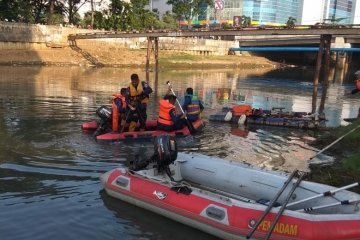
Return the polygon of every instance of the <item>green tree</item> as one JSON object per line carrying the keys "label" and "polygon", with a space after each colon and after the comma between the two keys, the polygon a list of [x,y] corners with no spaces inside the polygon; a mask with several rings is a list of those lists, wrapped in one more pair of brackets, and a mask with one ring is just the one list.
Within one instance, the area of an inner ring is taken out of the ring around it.
{"label": "green tree", "polygon": [[183,18],[187,20],[188,22],[188,28],[191,23],[191,20],[195,17],[202,13],[203,10],[202,5],[206,4],[208,6],[212,7],[214,3],[213,0],[168,0],[166,4],[172,4],[172,10],[178,20],[180,20]]}
{"label": "green tree", "polygon": [[121,0],[112,0],[111,2],[109,11],[104,21],[104,23],[105,23],[103,27],[107,30],[126,30],[130,29],[131,25],[131,22],[132,8],[130,4]]}
{"label": "green tree", "polygon": [[178,25],[175,15],[173,14],[169,11],[168,11],[163,15],[162,20],[163,24],[163,28],[170,29],[177,29]]}
{"label": "green tree", "polygon": [[297,20],[295,18],[291,17],[289,17],[286,23],[287,28],[292,29],[295,27],[295,24]]}
{"label": "green tree", "polygon": [[69,23],[77,25],[79,23],[80,19],[78,12],[79,9],[85,4],[91,1],[89,0],[58,0],[60,4],[62,4],[63,9],[65,14],[67,15]]}
{"label": "green tree", "polygon": [[324,19],[324,23],[330,22],[330,24],[335,25],[339,23],[343,20],[347,18],[342,17],[340,18],[336,18],[335,15],[332,15],[332,17],[327,19]]}
{"label": "green tree", "polygon": [[21,22],[34,23],[34,19],[32,13],[32,8],[31,1],[29,0],[0,0],[0,19],[4,21],[10,21]]}
{"label": "green tree", "polygon": [[242,19],[241,26],[245,28],[250,26],[251,24],[251,18],[244,15],[240,18]]}
{"label": "green tree", "polygon": [[91,23],[94,29],[99,29],[103,28],[106,29],[107,27],[106,25],[104,16],[102,12],[98,11],[93,11],[95,12],[89,11],[84,14],[83,23],[82,25],[85,27],[90,25],[91,27]]}

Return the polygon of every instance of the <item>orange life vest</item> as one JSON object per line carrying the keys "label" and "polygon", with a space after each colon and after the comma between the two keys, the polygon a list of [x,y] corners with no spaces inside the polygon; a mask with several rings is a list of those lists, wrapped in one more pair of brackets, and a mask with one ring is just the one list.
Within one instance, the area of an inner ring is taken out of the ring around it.
{"label": "orange life vest", "polygon": [[[130,91],[129,97],[130,95],[130,101],[137,101],[139,97],[143,94],[143,86],[142,82],[139,82],[138,86],[135,88],[131,83],[129,87]],[[149,98],[147,97],[145,97],[145,98],[141,100],[141,103],[147,103],[149,102]]]}
{"label": "orange life vest", "polygon": [[119,125],[118,123],[119,119],[119,114],[117,106],[115,103],[115,99],[121,99],[122,101],[122,107],[125,108],[126,108],[126,106],[125,97],[123,96],[119,93],[115,93],[111,95],[113,96],[112,106],[112,130],[114,131],[118,131]]}
{"label": "orange life vest", "polygon": [[251,105],[243,104],[245,105],[237,105],[232,107],[232,109],[233,115],[238,116],[243,115],[241,114],[245,114],[247,116],[252,114],[252,109]]}
{"label": "orange life vest", "polygon": [[166,100],[163,99],[159,101],[160,107],[159,112],[159,116],[157,121],[162,124],[171,126],[172,125],[174,124],[169,113],[170,111],[170,110],[174,109],[175,111],[176,107],[167,100]]}

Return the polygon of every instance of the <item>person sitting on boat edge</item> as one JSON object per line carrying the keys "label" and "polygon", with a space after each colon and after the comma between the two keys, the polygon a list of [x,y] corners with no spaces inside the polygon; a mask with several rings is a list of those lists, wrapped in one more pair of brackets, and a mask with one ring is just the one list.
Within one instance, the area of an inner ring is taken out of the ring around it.
{"label": "person sitting on boat edge", "polygon": [[175,106],[176,96],[168,94],[163,99],[159,101],[160,108],[159,109],[159,116],[157,120],[157,129],[160,130],[167,131],[169,132],[181,129],[184,127],[184,120],[183,122],[184,115],[178,116],[176,114],[176,108]]}
{"label": "person sitting on boat edge", "polygon": [[127,121],[130,125],[129,127],[129,131],[135,131],[136,126],[138,121],[140,121],[140,131],[144,131],[146,126],[147,114],[146,112],[150,94],[153,92],[152,88],[144,81],[140,82],[138,74],[131,74],[131,82],[128,88],[128,94],[126,100],[128,106],[130,111],[131,111]]}
{"label": "person sitting on boat edge", "polygon": [[190,87],[186,89],[185,100],[184,98],[184,103],[182,106],[183,109],[186,113],[187,117],[189,121],[193,122],[199,119],[200,118],[200,114],[204,109],[204,107],[201,101],[197,96],[193,95],[193,88],[190,88]]}
{"label": "person sitting on boat edge", "polygon": [[355,79],[356,88],[351,91],[351,94],[355,94],[359,92],[360,92],[360,70],[359,70],[355,72],[356,80]]}
{"label": "person sitting on boat edge", "polygon": [[127,93],[127,88],[121,88],[120,93],[114,93],[112,94],[113,98],[112,103],[112,130],[115,132],[119,131],[119,125],[124,126],[125,122],[125,114],[127,109],[126,98],[125,100]]}

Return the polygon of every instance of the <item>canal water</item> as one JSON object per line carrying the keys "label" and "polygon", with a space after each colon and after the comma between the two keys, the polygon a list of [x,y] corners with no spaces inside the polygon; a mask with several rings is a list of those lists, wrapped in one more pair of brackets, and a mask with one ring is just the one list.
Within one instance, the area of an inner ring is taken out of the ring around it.
{"label": "canal water", "polygon": [[[91,134],[83,133],[80,127],[83,122],[90,121],[97,118],[95,111],[100,105],[110,105],[112,93],[128,85],[130,75],[135,72],[145,79],[145,72],[140,69],[80,68],[48,67],[0,67],[0,235],[2,240],[22,239],[214,239],[213,237],[162,217],[112,198],[106,195],[99,180],[100,174],[122,164],[141,151],[152,152],[152,142],[132,143],[106,143],[96,142]],[[241,70],[218,70],[204,69],[198,70],[161,71],[156,82],[154,73],[150,73],[149,83],[154,90],[148,109],[149,119],[156,118],[158,109],[157,102],[167,91],[166,81],[171,81],[176,94],[182,97],[187,87],[192,87],[205,104],[203,116],[207,124],[201,133],[178,140],[179,151],[188,152],[196,152],[244,162],[266,168],[291,171],[295,168],[308,171],[310,165],[308,159],[318,151],[310,144],[325,132],[323,131],[289,129],[276,127],[256,126],[240,127],[226,123],[211,122],[206,119],[209,115],[220,111],[224,107],[244,101],[265,109],[284,106],[287,111],[311,111],[312,81],[313,73],[308,70],[277,70],[271,71],[263,69]],[[328,127],[336,127],[345,123],[340,119],[355,117],[360,104],[358,98],[346,94],[354,87],[352,81],[341,83],[335,79],[328,88],[325,100],[321,103],[321,87],[319,92],[318,105],[324,104]],[[333,159],[325,153],[316,158],[316,162],[329,162]]]}

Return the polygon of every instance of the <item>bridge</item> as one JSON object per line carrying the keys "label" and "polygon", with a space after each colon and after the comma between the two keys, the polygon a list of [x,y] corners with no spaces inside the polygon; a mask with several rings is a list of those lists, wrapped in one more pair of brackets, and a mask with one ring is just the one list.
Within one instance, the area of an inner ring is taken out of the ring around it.
{"label": "bridge", "polygon": [[[315,113],[316,107],[317,92],[320,73],[322,65],[322,60],[324,59],[324,73],[325,84],[328,85],[330,62],[330,58],[331,44],[336,38],[340,37],[344,39],[343,44],[349,43],[352,44],[360,43],[360,26],[356,25],[346,26],[338,25],[340,26],[326,26],[298,27],[290,29],[274,27],[268,28],[264,27],[260,28],[251,28],[224,30],[209,30],[205,29],[169,31],[165,30],[145,31],[135,31],[117,32],[115,31],[78,34],[69,35],[68,38],[70,45],[76,46],[76,40],[81,39],[121,38],[133,38],[146,37],[148,41],[146,63],[146,72],[149,73],[149,62],[151,49],[155,55],[155,62],[156,74],[158,71],[158,44],[159,38],[170,37],[192,37],[203,38],[212,36],[225,37],[231,37],[239,39],[239,46],[254,46],[277,45],[302,44],[319,44],[313,84],[313,93],[312,112]],[[345,65],[344,61],[341,68]]]}
{"label": "bridge", "polygon": [[[347,26],[340,25],[328,26],[297,26],[292,29],[277,27],[254,27],[239,29],[222,30],[218,29],[212,30],[204,29],[169,31],[171,30],[124,31],[120,32],[114,31],[74,34],[69,35],[68,38],[71,46],[76,46],[76,39],[93,39],[116,38],[135,38],[144,37],[148,39],[148,52],[146,60],[147,71],[149,67],[150,51],[152,49],[155,55],[156,67],[157,70],[158,58],[158,44],[159,38],[174,37],[189,37],[206,38],[214,36],[231,38],[239,41],[239,47],[252,46],[273,46],[294,45],[317,44],[321,45],[321,41],[325,39],[325,38],[331,42],[335,42],[335,39],[340,37],[344,39],[343,43],[355,44],[360,42],[360,25],[351,25]],[[345,46],[336,46],[340,48]]]}
{"label": "bridge", "polygon": [[360,38],[360,25],[359,27],[343,28],[329,28],[307,29],[279,29],[275,28],[271,29],[260,29],[246,28],[239,30],[208,30],[188,31],[184,30],[172,31],[165,30],[143,31],[145,32],[137,31],[115,32],[113,31],[92,33],[74,34],[69,35],[68,40],[85,39],[114,38],[122,38],[145,37],[149,38],[170,37],[195,37],[224,36],[273,36],[271,37],[282,35],[297,36],[316,36],[327,35],[340,36],[346,38],[353,39]]}

